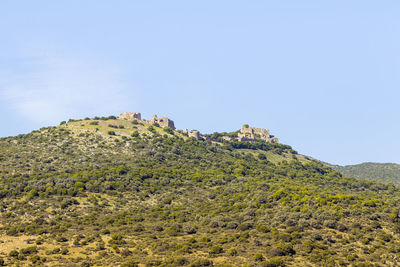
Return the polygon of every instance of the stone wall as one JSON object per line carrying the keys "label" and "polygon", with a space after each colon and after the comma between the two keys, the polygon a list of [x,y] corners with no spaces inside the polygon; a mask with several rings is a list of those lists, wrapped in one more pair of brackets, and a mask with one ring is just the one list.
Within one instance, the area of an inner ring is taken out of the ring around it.
{"label": "stone wall", "polygon": [[242,127],[239,134],[238,135],[238,141],[246,141],[253,142],[259,139],[269,142],[273,143],[277,143],[278,139],[270,135],[270,131],[268,129],[249,127],[244,127],[246,126]]}
{"label": "stone wall", "polygon": [[260,128],[248,127],[242,127],[240,131],[243,134],[248,134],[255,135],[257,134],[261,136],[270,136],[270,131],[267,129]]}
{"label": "stone wall", "polygon": [[153,124],[157,123],[161,126],[159,127],[168,127],[174,130],[175,130],[174,122],[168,118],[166,117],[158,118],[157,115],[153,115],[153,116],[149,121],[149,123]]}
{"label": "stone wall", "polygon": [[196,130],[189,130],[187,129],[183,132],[189,135],[188,136],[197,139],[195,140],[200,140],[201,136],[200,137],[200,132]]}
{"label": "stone wall", "polygon": [[133,120],[138,119],[136,120],[141,120],[141,113],[137,112],[123,112],[125,113],[121,113],[118,117],[118,119],[122,119]]}

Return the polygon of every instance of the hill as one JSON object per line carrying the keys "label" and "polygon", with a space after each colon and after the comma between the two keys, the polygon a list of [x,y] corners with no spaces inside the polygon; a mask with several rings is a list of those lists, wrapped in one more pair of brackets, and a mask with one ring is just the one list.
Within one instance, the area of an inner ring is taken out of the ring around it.
{"label": "hill", "polygon": [[5,264],[15,265],[102,266],[344,266],[384,266],[396,263],[400,245],[399,190],[393,185],[344,177],[338,172],[315,160],[300,155],[289,146],[278,143],[263,130],[263,136],[246,128],[247,136],[240,132],[193,135],[193,131],[181,131],[152,122],[136,119],[121,119],[111,116],[106,118],[71,120],[56,127],[43,128],[28,134],[0,139],[0,254]]}
{"label": "hill", "polygon": [[342,166],[336,165],[329,165],[329,166],[347,176],[352,177],[359,179],[366,180],[377,181],[387,183],[392,183],[398,185],[400,184],[400,165],[392,163],[362,163],[362,164]]}

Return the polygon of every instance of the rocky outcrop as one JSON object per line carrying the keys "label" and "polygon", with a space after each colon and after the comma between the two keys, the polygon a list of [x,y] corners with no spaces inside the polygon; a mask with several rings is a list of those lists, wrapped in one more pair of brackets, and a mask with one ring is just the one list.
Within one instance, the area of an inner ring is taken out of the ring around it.
{"label": "rocky outcrop", "polygon": [[153,115],[153,116],[149,121],[149,123],[153,124],[157,124],[156,123],[161,127],[166,128],[164,127],[168,127],[174,130],[176,129],[173,121],[166,117],[158,118],[157,115]]}
{"label": "rocky outcrop", "polygon": [[121,113],[118,117],[118,119],[135,120],[135,119],[137,120],[141,120],[141,113],[137,112],[123,112],[125,113]]}

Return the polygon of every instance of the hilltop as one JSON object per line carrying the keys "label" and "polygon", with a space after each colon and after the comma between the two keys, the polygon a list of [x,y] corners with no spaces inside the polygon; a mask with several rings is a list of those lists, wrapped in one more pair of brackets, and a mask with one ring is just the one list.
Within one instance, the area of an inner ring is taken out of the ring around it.
{"label": "hilltop", "polygon": [[124,113],[119,116],[100,117],[62,122],[60,126],[43,128],[28,134],[0,139],[0,231],[1,237],[0,256],[6,264],[15,265],[35,264],[65,266],[295,266],[373,266],[382,266],[395,264],[400,243],[399,190],[396,186],[369,181],[362,181],[347,177],[318,161],[299,154],[289,146],[282,144],[266,130],[245,125],[235,132],[203,134],[195,130],[178,130],[169,118],[155,116],[144,121],[139,113]]}

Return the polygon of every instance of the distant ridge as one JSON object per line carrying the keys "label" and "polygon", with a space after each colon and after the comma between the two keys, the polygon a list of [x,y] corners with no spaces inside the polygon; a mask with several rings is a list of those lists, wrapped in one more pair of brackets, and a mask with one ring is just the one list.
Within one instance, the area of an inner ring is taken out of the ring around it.
{"label": "distant ridge", "polygon": [[381,182],[388,183],[392,183],[400,186],[400,165],[393,163],[379,163],[367,162],[359,164],[343,166],[337,165],[327,164],[332,168],[338,171],[347,176],[363,180],[368,180]]}

